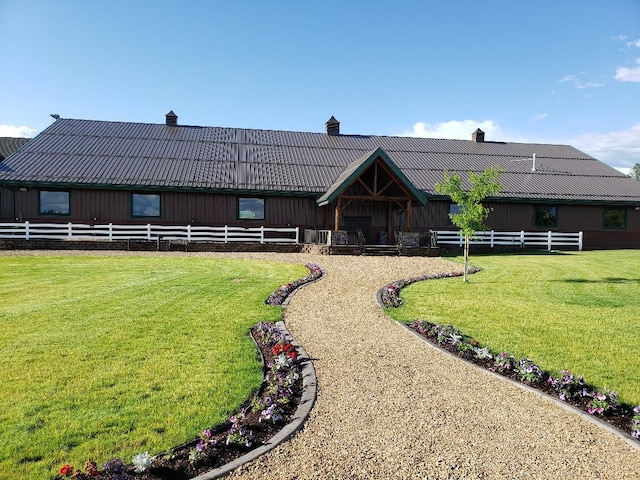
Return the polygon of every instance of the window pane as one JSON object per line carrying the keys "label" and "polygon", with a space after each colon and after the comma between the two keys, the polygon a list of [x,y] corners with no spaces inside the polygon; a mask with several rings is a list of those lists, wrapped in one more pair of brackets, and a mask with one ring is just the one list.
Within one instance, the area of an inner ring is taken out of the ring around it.
{"label": "window pane", "polygon": [[160,217],[160,194],[132,194],[132,215],[135,217]]}
{"label": "window pane", "polygon": [[263,198],[239,198],[239,219],[258,220],[265,220],[264,200]]}
{"label": "window pane", "polygon": [[557,226],[557,206],[537,206],[535,212],[535,226]]}
{"label": "window pane", "polygon": [[40,214],[45,215],[69,215],[70,211],[69,202],[69,192],[55,191],[40,191]]}
{"label": "window pane", "polygon": [[604,208],[604,228],[625,228],[625,208]]}
{"label": "window pane", "polygon": [[448,224],[453,226],[452,218],[451,220],[451,215],[455,215],[460,213],[460,209],[459,205],[455,204],[451,204],[450,203],[449,208]]}

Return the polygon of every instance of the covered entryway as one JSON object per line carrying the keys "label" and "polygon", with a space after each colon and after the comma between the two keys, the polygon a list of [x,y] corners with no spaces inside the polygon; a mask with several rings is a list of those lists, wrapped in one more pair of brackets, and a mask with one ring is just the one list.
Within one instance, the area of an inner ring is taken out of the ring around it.
{"label": "covered entryway", "polygon": [[355,216],[345,215],[343,219],[344,221],[344,229],[348,232],[360,232],[362,236],[365,243],[372,243],[374,239],[373,239],[371,235],[371,231],[372,221],[370,216]]}
{"label": "covered entryway", "polygon": [[[394,244],[399,230],[411,233],[413,223],[412,212],[413,206],[422,206],[426,204],[426,199],[423,193],[414,186],[383,149],[379,148],[353,161],[336,180],[326,193],[317,200],[318,206],[325,206],[332,209],[332,221],[331,229],[336,232],[346,231],[349,238],[354,230],[360,230],[364,236],[367,244],[382,243]],[[393,212],[403,212],[402,228],[392,224]]]}

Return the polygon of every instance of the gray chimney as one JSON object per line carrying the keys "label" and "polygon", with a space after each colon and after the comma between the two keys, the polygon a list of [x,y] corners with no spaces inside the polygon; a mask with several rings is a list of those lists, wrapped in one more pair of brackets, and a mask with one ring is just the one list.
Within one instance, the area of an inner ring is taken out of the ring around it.
{"label": "gray chimney", "polygon": [[177,120],[178,120],[178,116],[171,110],[170,112],[166,114],[166,125],[171,126],[176,126],[178,125]]}
{"label": "gray chimney", "polygon": [[477,143],[483,143],[484,141],[485,132],[478,128],[477,130],[472,133],[472,141],[476,142]]}
{"label": "gray chimney", "polygon": [[340,122],[333,116],[325,123],[326,129],[326,133],[329,135],[335,136],[340,135]]}

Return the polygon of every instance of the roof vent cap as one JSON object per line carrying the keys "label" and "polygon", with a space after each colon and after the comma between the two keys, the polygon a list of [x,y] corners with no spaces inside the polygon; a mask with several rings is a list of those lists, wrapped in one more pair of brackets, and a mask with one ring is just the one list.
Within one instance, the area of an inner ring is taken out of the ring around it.
{"label": "roof vent cap", "polygon": [[330,116],[332,117],[325,123],[326,129],[326,133],[333,136],[340,135],[340,123],[334,116]]}
{"label": "roof vent cap", "polygon": [[166,114],[166,125],[171,126],[177,126],[178,117],[172,110]]}
{"label": "roof vent cap", "polygon": [[482,143],[484,142],[485,132],[484,132],[479,128],[477,129],[472,134],[472,141],[476,142],[477,143]]}

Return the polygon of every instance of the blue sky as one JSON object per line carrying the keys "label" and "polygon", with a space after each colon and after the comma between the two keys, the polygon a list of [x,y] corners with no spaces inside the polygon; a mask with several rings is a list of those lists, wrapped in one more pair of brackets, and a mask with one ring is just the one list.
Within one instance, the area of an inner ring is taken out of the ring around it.
{"label": "blue sky", "polygon": [[640,162],[640,0],[438,1],[262,1],[0,0],[0,136],[31,136],[49,126],[53,112],[65,118],[162,123],[168,110],[175,110],[181,124],[321,132],[332,114],[341,122],[341,133],[383,135],[410,135],[467,139],[478,126],[487,133],[486,140],[570,144],[621,170]]}

